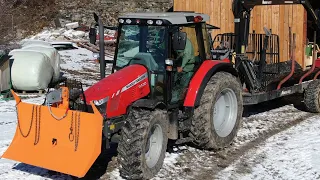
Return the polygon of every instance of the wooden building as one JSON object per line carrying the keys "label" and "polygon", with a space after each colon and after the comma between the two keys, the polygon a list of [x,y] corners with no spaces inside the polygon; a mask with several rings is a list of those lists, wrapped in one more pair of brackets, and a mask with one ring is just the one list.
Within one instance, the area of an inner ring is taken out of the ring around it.
{"label": "wooden building", "polygon": [[[304,70],[304,67],[309,64],[303,59],[306,59],[305,54],[307,42],[307,12],[302,5],[270,5],[268,6],[256,6],[251,13],[250,34],[254,31],[257,33],[264,33],[263,27],[271,29],[273,34],[279,35],[280,48],[280,61],[284,62],[290,59],[289,50],[289,29],[291,26],[292,32],[296,34],[296,47],[295,54],[296,60]],[[232,10],[232,6],[233,0],[174,0],[174,11],[193,11],[200,13],[208,14],[210,17],[210,24],[220,27],[222,29],[213,31],[213,37],[220,33],[234,33],[234,16]],[[311,42],[314,39],[310,39]]]}

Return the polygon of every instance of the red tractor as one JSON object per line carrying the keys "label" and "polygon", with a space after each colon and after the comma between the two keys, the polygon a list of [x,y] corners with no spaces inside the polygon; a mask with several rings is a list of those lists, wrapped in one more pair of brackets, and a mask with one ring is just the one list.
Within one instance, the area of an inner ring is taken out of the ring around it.
{"label": "red tractor", "polygon": [[[128,14],[119,18],[119,25],[117,45],[113,67],[112,74],[105,78],[84,92],[87,102],[94,100],[100,100],[97,107],[104,107],[100,110],[105,117],[104,135],[109,139],[119,139],[118,150],[118,157],[121,167],[120,172],[123,177],[132,178],[151,178],[159,171],[162,166],[167,146],[168,139],[175,140],[177,144],[192,141],[196,144],[207,149],[217,149],[225,147],[231,143],[240,127],[243,107],[242,90],[237,71],[233,68],[233,64],[227,58],[222,60],[212,60],[211,43],[208,28],[217,29],[205,23],[210,19],[207,15],[194,13],[173,12],[175,13],[140,13]],[[105,67],[103,56],[100,56],[101,67]],[[102,68],[102,78],[104,76]]]}
{"label": "red tractor", "polygon": [[[269,52],[268,39],[275,38],[266,28],[266,34],[256,36],[263,39],[264,45],[259,50],[260,57],[255,62],[250,60],[242,50],[246,47],[249,34],[245,27],[249,27],[248,19],[251,8],[247,9],[248,1],[235,1],[235,17],[241,19],[237,22],[235,34],[222,34],[214,38],[214,42],[220,42],[219,46],[213,49],[209,30],[218,28],[205,23],[209,20],[209,15],[187,12],[157,13],[134,13],[119,17],[117,44],[114,59],[112,74],[105,78],[104,42],[100,41],[100,58],[101,80],[83,92],[81,84],[67,81],[59,88],[47,94],[46,101],[43,105],[35,105],[22,102],[20,98],[14,94],[17,102],[18,126],[14,139],[3,157],[83,178],[101,152],[102,142],[108,147],[110,142],[118,142],[118,156],[121,176],[130,179],[149,179],[155,176],[162,167],[169,138],[177,143],[192,142],[203,149],[214,150],[226,147],[231,144],[241,126],[243,105],[255,104],[295,93],[305,93],[305,102],[309,111],[320,112],[319,98],[320,84],[318,80],[319,70],[318,61],[314,60],[313,70],[292,76],[293,67],[287,74],[279,71],[280,62],[267,63],[267,57],[275,54]],[[100,28],[100,32],[104,32],[101,20],[95,15]],[[302,83],[296,82],[298,77],[304,77]],[[235,55],[235,62],[231,61]]]}

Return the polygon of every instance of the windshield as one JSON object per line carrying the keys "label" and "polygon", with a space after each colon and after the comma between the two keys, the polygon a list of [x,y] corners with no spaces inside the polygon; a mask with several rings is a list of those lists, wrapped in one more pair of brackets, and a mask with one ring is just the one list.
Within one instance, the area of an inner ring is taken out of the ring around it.
{"label": "windshield", "polygon": [[123,25],[121,28],[121,32],[118,45],[118,52],[116,58],[116,68],[122,68],[127,65],[132,64],[142,64],[146,66],[151,70],[156,71],[160,71],[164,70],[164,62],[167,55],[166,46],[166,26],[152,26],[130,25]]}

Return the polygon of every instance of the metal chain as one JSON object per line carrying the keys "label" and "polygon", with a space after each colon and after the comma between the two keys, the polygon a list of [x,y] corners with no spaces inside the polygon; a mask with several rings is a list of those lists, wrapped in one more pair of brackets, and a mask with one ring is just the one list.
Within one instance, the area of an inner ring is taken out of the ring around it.
{"label": "metal chain", "polygon": [[[78,112],[72,112],[71,116],[71,120],[70,129],[69,138],[70,142],[76,141],[75,142],[75,151],[77,151],[78,147],[79,140],[80,128],[80,113]],[[73,132],[73,121],[74,119],[75,134],[74,136]]]}
{"label": "metal chain", "polygon": [[38,123],[38,108],[36,105],[35,118],[35,134],[34,145],[35,145],[37,137]]}
{"label": "metal chain", "polygon": [[74,112],[72,112],[71,117],[70,131],[69,135],[69,139],[72,143],[74,139],[73,130],[73,118]]}
{"label": "metal chain", "polygon": [[21,134],[24,138],[27,138],[29,135],[31,131],[33,122],[34,111],[35,109],[35,105],[32,106],[32,113],[30,125],[27,135],[24,135],[21,128],[20,123],[18,109],[16,104],[16,111],[18,123],[19,130]]}
{"label": "metal chain", "polygon": [[77,124],[79,125],[74,127],[78,127],[76,129],[76,133],[75,146],[75,151],[77,151],[79,141],[80,127],[80,113],[78,111],[77,115],[78,114],[77,118],[78,117],[76,122],[79,122]]}
{"label": "metal chain", "polygon": [[36,110],[36,127],[35,138],[34,145],[37,145],[39,143],[40,135],[40,130],[41,114],[41,106],[37,106],[39,110],[38,109],[39,115]]}
{"label": "metal chain", "polygon": [[68,112],[68,108],[66,111],[64,115],[60,117],[55,116],[52,111],[51,107],[47,102],[47,106],[50,113],[52,117],[59,121],[65,118],[66,116],[67,118]]}

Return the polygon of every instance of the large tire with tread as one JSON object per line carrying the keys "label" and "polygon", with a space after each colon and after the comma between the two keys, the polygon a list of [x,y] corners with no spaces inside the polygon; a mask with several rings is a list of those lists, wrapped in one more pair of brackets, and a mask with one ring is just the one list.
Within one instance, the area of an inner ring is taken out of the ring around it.
{"label": "large tire with tread", "polygon": [[306,107],[307,111],[314,113],[320,113],[320,80],[315,80],[311,82],[310,83],[307,87],[304,93],[304,103]]}
{"label": "large tire with tread", "polygon": [[[237,133],[239,129],[242,124],[243,102],[242,91],[241,86],[237,78],[229,73],[225,72],[217,72],[209,81],[206,86],[200,102],[200,106],[194,110],[194,115],[192,119],[191,132],[191,136],[195,144],[196,145],[202,148],[210,150],[216,150],[227,147],[231,144]],[[217,130],[218,126],[222,129]]]}
{"label": "large tire with tread", "polygon": [[[120,174],[123,178],[130,179],[149,179],[153,177],[158,173],[162,166],[167,148],[168,139],[167,135],[168,129],[168,116],[166,111],[158,110],[151,111],[142,109],[132,109],[129,114],[127,118],[127,122],[122,129],[122,134],[118,146],[118,161],[120,165]],[[157,135],[149,137],[151,136],[153,131]],[[151,144],[155,145],[150,147],[150,141],[148,140],[152,140]],[[155,138],[157,139],[157,143],[153,143]],[[149,152],[155,152],[150,156]],[[158,135],[160,131],[161,135]]]}

